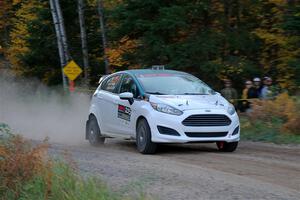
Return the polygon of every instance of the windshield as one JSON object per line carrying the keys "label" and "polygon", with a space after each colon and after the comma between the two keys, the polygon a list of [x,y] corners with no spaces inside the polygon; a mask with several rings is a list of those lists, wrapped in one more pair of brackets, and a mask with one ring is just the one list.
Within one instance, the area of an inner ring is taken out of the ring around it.
{"label": "windshield", "polygon": [[145,92],[150,94],[165,95],[207,95],[216,93],[212,89],[199,79],[191,75],[187,74],[181,74],[163,73],[165,74],[159,73],[161,74],[140,74],[136,76],[144,88]]}

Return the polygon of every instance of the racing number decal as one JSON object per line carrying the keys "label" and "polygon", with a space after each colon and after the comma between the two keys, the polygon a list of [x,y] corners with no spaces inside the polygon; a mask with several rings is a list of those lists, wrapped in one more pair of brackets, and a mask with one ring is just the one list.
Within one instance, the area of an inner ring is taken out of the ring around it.
{"label": "racing number decal", "polygon": [[131,108],[129,107],[124,106],[122,105],[118,105],[118,118],[125,119],[123,120],[130,121],[131,112]]}

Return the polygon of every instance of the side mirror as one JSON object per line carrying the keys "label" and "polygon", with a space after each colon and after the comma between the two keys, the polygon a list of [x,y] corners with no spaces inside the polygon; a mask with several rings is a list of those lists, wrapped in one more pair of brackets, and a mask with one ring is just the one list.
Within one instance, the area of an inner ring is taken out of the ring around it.
{"label": "side mirror", "polygon": [[119,94],[120,99],[123,100],[128,100],[130,104],[131,105],[132,105],[134,101],[133,96],[133,94],[129,92],[126,92]]}

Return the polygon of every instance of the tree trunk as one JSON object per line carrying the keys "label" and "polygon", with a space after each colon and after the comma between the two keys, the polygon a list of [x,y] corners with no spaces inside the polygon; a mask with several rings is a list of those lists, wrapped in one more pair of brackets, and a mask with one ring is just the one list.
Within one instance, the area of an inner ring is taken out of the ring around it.
{"label": "tree trunk", "polygon": [[106,53],[107,46],[106,31],[104,22],[103,7],[102,0],[98,0],[98,9],[100,25],[102,37],[102,42],[104,54],[105,70],[105,74],[109,74],[110,72],[109,66],[109,62],[107,56],[107,51]]}
{"label": "tree trunk", "polygon": [[230,28],[230,11],[231,1],[229,0],[223,0],[224,12],[224,19],[223,28],[225,35],[223,47],[223,53],[222,58],[224,61],[229,54],[228,47],[228,43],[227,39]]}
{"label": "tree trunk", "polygon": [[52,14],[53,22],[54,23],[57,40],[58,49],[59,53],[60,60],[62,71],[62,76],[63,86],[65,90],[67,86],[67,81],[65,76],[63,72],[63,67],[64,67],[66,63],[66,59],[64,53],[63,44],[62,46],[62,41],[61,37],[59,24],[56,10],[54,2],[54,0],[49,0],[50,4],[51,14]]}
{"label": "tree trunk", "polygon": [[81,39],[82,53],[83,57],[84,73],[85,84],[88,85],[88,77],[89,69],[88,71],[89,66],[88,55],[88,51],[86,35],[85,21],[84,14],[84,0],[78,0],[78,11],[79,19],[80,29]]}
{"label": "tree trunk", "polygon": [[65,30],[64,21],[60,5],[59,0],[52,0],[54,1],[54,5],[57,15],[59,27],[61,38],[62,43],[64,51],[64,55],[65,55],[66,62],[65,65],[70,60],[70,56],[68,47],[67,38]]}
{"label": "tree trunk", "polygon": [[237,18],[236,27],[234,28],[239,29],[241,20],[241,5],[239,1],[240,0],[237,0],[236,2],[236,6],[237,14],[236,12],[237,16],[236,15]]}

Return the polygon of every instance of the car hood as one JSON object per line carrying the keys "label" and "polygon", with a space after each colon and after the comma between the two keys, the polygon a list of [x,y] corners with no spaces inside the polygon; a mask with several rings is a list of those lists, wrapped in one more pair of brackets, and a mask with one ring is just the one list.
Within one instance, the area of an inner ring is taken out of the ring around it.
{"label": "car hood", "polygon": [[159,103],[163,103],[174,107],[178,109],[183,111],[185,110],[206,109],[227,109],[227,108],[229,104],[221,95],[215,94],[217,95],[151,95],[150,97],[150,101],[152,102]]}

